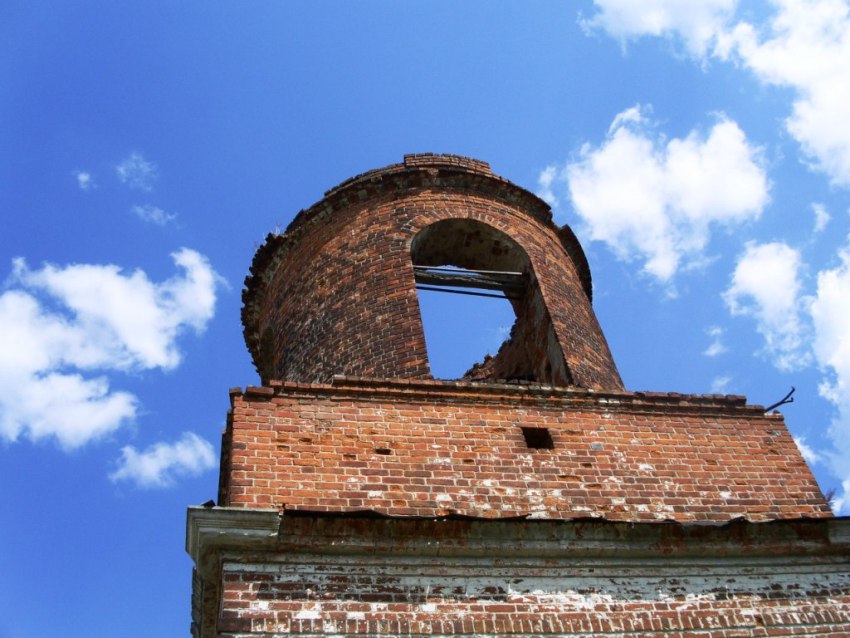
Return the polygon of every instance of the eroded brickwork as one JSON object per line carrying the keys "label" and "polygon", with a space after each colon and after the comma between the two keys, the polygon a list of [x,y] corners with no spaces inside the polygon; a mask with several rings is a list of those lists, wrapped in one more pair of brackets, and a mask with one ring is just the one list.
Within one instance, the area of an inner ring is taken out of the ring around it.
{"label": "eroded brickwork", "polygon": [[[571,229],[553,225],[547,204],[493,173],[485,162],[453,156],[413,155],[400,164],[358,175],[328,192],[318,204],[299,214],[283,235],[271,235],[257,253],[244,295],[245,336],[264,386],[230,390],[232,406],[223,438],[218,506],[190,508],[186,545],[195,562],[192,633],[195,638],[282,636],[612,636],[669,637],[850,636],[850,520],[835,519],[779,414],[768,414],[742,397],[625,391],[591,306],[590,270]],[[517,321],[508,342],[459,381],[431,380],[415,287],[439,265],[453,265],[476,277],[507,276]]]}
{"label": "eroded brickwork", "polygon": [[[529,355],[535,361],[556,356],[543,382],[618,390],[623,386],[590,303],[589,274],[584,257],[570,230],[555,227],[548,206],[533,195],[483,169],[483,162],[462,162],[450,156],[423,156],[352,179],[329,192],[324,200],[300,214],[283,235],[271,235],[257,254],[247,285],[243,317],[246,337],[263,380],[328,381],[336,374],[396,378],[430,378],[410,249],[417,235],[435,223],[448,220],[471,220],[509,236],[526,255],[541,298],[530,321],[544,321],[548,324],[536,332],[553,335],[553,344],[542,340],[524,345],[540,351]],[[461,241],[451,264],[467,267]]]}
{"label": "eroded brickwork", "polygon": [[[237,636],[294,634],[304,636],[349,635],[373,636],[460,635],[489,636],[703,636],[724,637],[773,636],[846,636],[850,630],[850,572],[846,555],[811,556],[794,545],[804,536],[812,547],[830,548],[833,542],[812,524],[735,524],[722,528],[681,527],[675,524],[654,525],[633,535],[635,528],[598,522],[564,525],[514,522],[499,524],[461,520],[398,522],[393,520],[289,518],[284,514],[276,552],[267,553],[261,562],[225,559],[222,569],[222,594],[225,605],[219,620],[220,628]],[[651,547],[664,554],[661,559],[644,556]]]}
{"label": "eroded brickwork", "polygon": [[[700,397],[680,395],[602,394],[576,390],[437,382],[404,382],[338,379],[333,386],[282,384],[232,394],[233,418],[225,439],[231,452],[229,485],[220,503],[250,507],[283,507],[337,512],[369,510],[392,516],[443,516],[451,513],[496,518],[524,515],[566,519],[589,516],[615,520],[727,521],[740,516],[752,521],[805,516],[830,516],[829,507],[779,415],[766,416],[759,406],[746,406],[742,398]],[[547,428],[554,442],[554,449],[528,449],[520,427]]]}

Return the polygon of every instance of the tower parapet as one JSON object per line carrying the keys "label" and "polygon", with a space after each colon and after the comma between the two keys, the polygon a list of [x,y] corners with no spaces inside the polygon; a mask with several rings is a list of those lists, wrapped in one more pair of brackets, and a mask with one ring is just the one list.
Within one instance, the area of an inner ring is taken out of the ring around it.
{"label": "tower parapet", "polygon": [[244,293],[243,323],[246,341],[262,380],[328,382],[336,374],[381,378],[426,379],[431,377],[416,289],[417,281],[460,281],[458,274],[439,273],[439,267],[456,267],[488,281],[494,277],[507,288],[517,320],[512,335],[494,359],[475,369],[476,380],[523,380],[553,385],[615,390],[622,389],[622,382],[591,305],[591,279],[587,260],[571,229],[554,225],[549,206],[535,195],[492,173],[487,163],[451,155],[407,155],[403,163],[364,173],[328,191],[322,200],[298,215],[283,234],[269,235],[255,257]]}

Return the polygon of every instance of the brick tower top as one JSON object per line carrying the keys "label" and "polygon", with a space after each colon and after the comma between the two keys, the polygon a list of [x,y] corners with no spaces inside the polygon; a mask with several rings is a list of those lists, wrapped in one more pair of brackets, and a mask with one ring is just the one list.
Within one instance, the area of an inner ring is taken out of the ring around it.
{"label": "brick tower top", "polygon": [[404,156],[404,162],[361,174],[326,192],[322,201],[299,213],[283,234],[270,234],[255,256],[243,295],[243,322],[246,341],[264,384],[273,379],[325,383],[337,375],[403,379],[429,379],[430,371],[416,289],[417,284],[464,286],[499,290],[509,297],[517,318],[511,334],[496,356],[473,368],[467,377],[476,380],[524,380],[552,385],[621,390],[622,382],[591,306],[591,278],[586,258],[570,227],[554,225],[549,206],[535,195],[494,174],[486,162],[452,155],[417,154]]}

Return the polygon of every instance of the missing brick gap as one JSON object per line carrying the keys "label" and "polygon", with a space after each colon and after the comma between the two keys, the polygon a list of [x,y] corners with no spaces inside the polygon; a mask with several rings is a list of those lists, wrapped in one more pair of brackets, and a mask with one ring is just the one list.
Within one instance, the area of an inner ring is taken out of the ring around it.
{"label": "missing brick gap", "polygon": [[385,455],[389,455],[391,454],[391,450],[389,448],[381,447],[376,447],[374,450],[376,454]]}
{"label": "missing brick gap", "polygon": [[536,427],[521,427],[524,438],[528,448],[533,449],[554,449],[554,443],[548,428]]}

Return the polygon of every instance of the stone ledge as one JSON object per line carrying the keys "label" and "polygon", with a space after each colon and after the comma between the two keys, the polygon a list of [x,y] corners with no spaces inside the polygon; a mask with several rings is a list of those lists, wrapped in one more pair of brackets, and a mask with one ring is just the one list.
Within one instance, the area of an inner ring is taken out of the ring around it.
{"label": "stone ledge", "polygon": [[817,519],[805,518],[777,520],[759,523],[737,520],[720,525],[675,522],[671,521],[630,523],[591,519],[568,520],[490,519],[451,516],[439,518],[402,518],[376,515],[368,512],[332,513],[303,510],[260,510],[231,507],[190,507],[187,516],[187,550],[202,573],[211,556],[221,551],[307,551],[333,554],[374,553],[449,556],[485,556],[495,558],[656,558],[664,560],[709,558],[754,561],[809,556],[836,556],[850,559],[850,517]]}
{"label": "stone ledge", "polygon": [[597,391],[573,386],[569,387],[552,386],[543,384],[456,380],[376,378],[340,375],[335,375],[331,384],[273,380],[267,386],[246,388],[244,392],[236,388],[230,390],[231,399],[242,395],[256,399],[272,399],[276,396],[296,392],[340,394],[347,392],[369,395],[394,396],[452,396],[457,399],[468,398],[478,401],[503,400],[515,402],[518,408],[524,399],[562,401],[605,409],[676,409],[709,413],[713,410],[741,412],[748,416],[765,415],[764,406],[747,404],[745,396],[737,395],[667,393],[643,391]]}
{"label": "stone ledge", "polygon": [[212,507],[194,506],[187,509],[186,550],[194,561],[199,572],[203,575],[210,569],[209,560],[209,552],[213,549],[218,550],[226,547],[253,548],[267,547],[275,542],[280,528],[281,514],[278,510],[262,510],[231,507]]}

